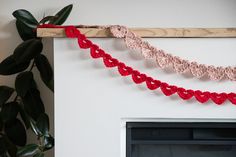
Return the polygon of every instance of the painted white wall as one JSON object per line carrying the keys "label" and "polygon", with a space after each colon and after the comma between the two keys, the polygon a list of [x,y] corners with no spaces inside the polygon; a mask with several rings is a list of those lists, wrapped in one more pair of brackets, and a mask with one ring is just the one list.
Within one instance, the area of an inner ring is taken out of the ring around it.
{"label": "painted white wall", "polygon": [[[145,84],[137,85],[132,82],[130,77],[121,77],[115,68],[109,69],[105,69],[101,59],[95,60],[91,59],[87,50],[80,50],[75,39],[54,39],[54,62],[56,83],[55,102],[56,152],[56,157],[70,156],[75,155],[79,156],[118,157],[124,157],[125,143],[124,122],[128,120],[135,120],[140,119],[145,121],[152,120],[156,121],[171,118],[175,120],[184,119],[214,121],[224,120],[229,121],[235,121],[236,115],[236,106],[229,103],[219,106],[210,102],[204,105],[200,104],[193,100],[187,102],[179,99],[177,96],[167,97],[163,96],[159,90],[151,91],[146,88]],[[80,13],[75,21],[84,24],[122,24],[130,26],[142,27],[235,27],[236,23],[233,16],[235,13],[235,7],[236,1],[167,1],[160,1],[110,1],[106,3],[101,2],[95,6],[91,2],[85,12]],[[215,91],[219,92],[224,91],[228,92],[235,91],[235,82],[228,81],[216,82],[203,79],[199,80],[187,75],[180,75],[173,72],[159,69],[155,67],[155,63],[151,60],[145,62],[142,57],[134,52],[129,52],[121,40],[113,39],[91,39],[116,58],[137,69],[154,77],[172,84],[188,88]],[[146,39],[154,45],[158,46],[174,54],[190,60],[195,60],[201,63],[226,66],[229,65],[235,66],[235,61],[236,39]]]}
{"label": "painted white wall", "polygon": [[[55,39],[54,44],[55,59],[56,91],[55,103],[56,111],[56,157],[62,157],[71,155],[84,156],[96,156],[101,157],[116,156],[120,156],[120,144],[121,118],[147,118],[170,117],[186,118],[190,117],[195,118],[235,118],[236,114],[235,106],[228,104],[219,107],[210,103],[206,105],[200,105],[192,101],[187,103],[180,100],[175,97],[170,98],[162,96],[159,91],[152,92],[145,89],[143,85],[139,86],[132,84],[130,78],[120,78],[116,71],[104,69],[100,61],[94,61],[90,59],[86,51],[81,52],[77,48],[74,40],[60,39]],[[41,18],[45,14],[55,13],[57,10],[70,3],[74,3],[74,8],[71,15],[66,24],[118,24],[137,27],[236,27],[236,20],[233,15],[236,13],[236,0],[184,0],[180,1],[170,0],[151,0],[147,1],[103,0],[98,1],[90,0],[37,0],[39,1],[25,0],[18,1],[12,0],[1,0],[0,11],[0,60],[8,56],[21,41],[17,34],[11,13],[16,9],[23,8],[30,10],[37,18]],[[153,44],[169,51],[173,54],[178,55],[187,59],[215,65],[231,65],[235,66],[235,39],[148,39]],[[188,88],[217,91],[235,91],[234,82],[225,81],[220,83],[204,80],[198,80],[188,76],[179,75],[174,73],[156,69],[152,61],[144,61],[141,57],[129,52],[124,46],[121,41],[110,39],[94,39],[95,42],[101,45],[106,50],[119,59],[161,80]],[[50,114],[51,124],[53,124],[53,96],[42,83],[38,81],[42,96],[47,107],[47,112]],[[47,39],[45,52],[49,57],[53,65],[53,58],[52,41]],[[1,84],[6,84],[13,85],[13,79],[10,77],[0,77]],[[106,122],[113,123],[107,126]],[[101,144],[106,141],[108,145]],[[222,56],[224,59],[222,63]]]}

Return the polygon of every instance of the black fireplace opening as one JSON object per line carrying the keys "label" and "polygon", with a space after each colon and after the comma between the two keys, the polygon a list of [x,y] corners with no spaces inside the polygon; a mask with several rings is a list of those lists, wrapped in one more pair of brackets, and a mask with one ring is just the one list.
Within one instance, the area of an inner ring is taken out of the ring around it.
{"label": "black fireplace opening", "polygon": [[126,157],[236,157],[236,123],[230,122],[223,123],[213,122],[126,122]]}

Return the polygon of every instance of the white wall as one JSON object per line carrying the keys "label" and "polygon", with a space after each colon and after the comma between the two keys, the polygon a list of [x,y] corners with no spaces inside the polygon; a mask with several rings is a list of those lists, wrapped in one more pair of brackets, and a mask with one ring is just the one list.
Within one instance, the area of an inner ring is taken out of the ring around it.
{"label": "white wall", "polygon": [[[56,136],[57,140],[56,145],[56,156],[59,157],[77,155],[77,156],[120,157],[124,157],[124,135],[122,131],[125,129],[123,123],[126,119],[159,120],[165,118],[171,118],[179,120],[179,118],[196,120],[203,119],[209,121],[213,120],[218,121],[219,119],[228,121],[236,119],[236,106],[228,102],[221,106],[217,106],[211,102],[203,105],[193,100],[189,101],[183,101],[176,96],[168,97],[163,96],[159,90],[151,91],[146,88],[145,84],[139,85],[133,84],[130,77],[120,77],[116,69],[117,68],[105,69],[101,59],[95,60],[91,59],[87,50],[79,50],[75,39],[54,39],[54,55],[56,84],[55,85],[55,118]],[[96,6],[88,2],[89,6],[79,14],[74,22],[85,24],[122,24],[130,26],[142,27],[236,27],[236,21],[233,16],[236,8],[236,1],[214,1],[207,0],[203,1],[134,1],[107,1],[107,3],[97,3]],[[141,56],[129,51],[121,40],[113,39],[91,39],[96,43],[113,56],[135,68],[154,77],[172,84],[188,88],[215,91],[220,92],[224,91],[228,92],[235,91],[235,82],[227,81],[218,82],[207,80],[199,80],[187,75],[181,75],[168,71],[156,68],[153,61],[144,61]],[[201,63],[226,66],[229,65],[236,66],[235,61],[236,39],[146,39],[154,45],[158,46],[174,54],[190,60],[195,60]]]}
{"label": "white wall", "polygon": [[[82,147],[86,136],[78,133],[87,131],[86,126],[97,129],[101,128],[100,123],[103,118],[112,119],[112,113],[107,113],[108,110],[119,110],[119,105],[124,105],[131,110],[132,104],[136,104],[138,108],[143,110],[133,110],[133,116],[142,117],[151,110],[158,111],[159,116],[163,116],[167,109],[171,108],[173,112],[167,113],[171,116],[176,117],[201,116],[215,118],[235,118],[235,109],[229,104],[219,107],[212,104],[200,105],[193,102],[187,103],[174,98],[170,99],[161,95],[157,92],[151,92],[142,87],[131,84],[129,79],[120,78],[113,70],[104,69],[100,62],[92,61],[75,47],[74,41],[64,39],[55,41],[56,65],[56,91],[58,95],[57,99],[59,112],[56,116],[58,117],[58,126],[63,128],[68,127],[68,130],[61,130],[58,135],[57,140],[59,154],[56,156],[61,157],[78,154],[85,156],[119,156],[120,151],[115,147],[105,151],[99,141],[104,139],[99,137],[93,145],[97,147],[98,152],[89,150],[90,143],[84,143],[85,148],[79,149],[78,145]],[[57,12],[57,10],[70,3],[74,3],[74,8],[71,15],[66,24],[121,24],[129,26],[144,27],[236,27],[236,19],[234,16],[236,12],[236,0],[184,0],[180,1],[172,0],[152,0],[146,1],[128,0],[102,0],[98,1],[92,0],[40,0],[36,1],[30,0],[1,0],[0,9],[0,60],[8,56],[21,41],[17,34],[11,13],[16,9],[23,8],[30,10],[38,18],[42,18],[45,12],[46,15]],[[217,65],[231,65],[235,66],[235,39],[155,39],[149,41],[177,55],[193,60],[197,60],[202,63],[207,63]],[[160,79],[172,83],[189,88],[206,90],[205,89],[220,91],[235,91],[235,83],[227,81],[222,83],[207,81],[202,81],[189,77],[168,72],[154,68],[154,64],[145,61],[139,56],[129,54],[122,43],[116,40],[104,39],[106,40],[94,40],[101,45],[105,49],[114,52],[115,56],[140,70]],[[43,84],[38,81],[44,101],[47,107],[47,112],[50,114],[51,124],[53,124],[53,94],[49,92]],[[53,51],[51,46],[52,42],[48,40],[45,52],[50,57],[52,62]],[[107,93],[111,96],[114,103],[103,103],[102,97]],[[7,83],[13,86],[13,80],[8,77],[0,77],[1,84]],[[128,103],[118,102],[118,98],[123,98],[124,95]],[[101,115],[101,119],[94,120],[90,115]],[[100,94],[100,97],[90,98],[90,91],[93,95]],[[107,133],[108,137],[112,146],[112,134]],[[98,122],[96,126],[90,127],[90,122]],[[89,82],[91,86],[86,86],[82,81]],[[117,116],[126,117],[125,111],[122,115],[117,113]],[[79,122],[86,117],[89,118],[81,124]],[[94,86],[100,91],[94,91],[92,86]],[[224,59],[222,63],[222,54],[225,54]],[[106,128],[107,124],[103,124],[102,128]],[[74,135],[76,136],[67,136],[67,134]],[[72,150],[68,147],[72,145]],[[86,111],[90,112],[87,116]],[[149,117],[153,117],[150,113]],[[70,123],[65,121],[70,120]],[[72,144],[67,143],[72,141]]]}

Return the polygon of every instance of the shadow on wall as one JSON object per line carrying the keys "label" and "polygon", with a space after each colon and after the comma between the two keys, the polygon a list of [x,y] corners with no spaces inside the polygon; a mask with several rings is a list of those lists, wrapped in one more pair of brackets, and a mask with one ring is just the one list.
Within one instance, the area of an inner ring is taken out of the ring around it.
{"label": "shadow on wall", "polygon": [[[17,45],[22,41],[18,34],[17,29],[16,31],[15,21],[13,20],[8,23],[4,25],[3,26],[1,21],[0,24],[0,58],[0,62],[6,58],[8,56],[13,53],[14,50]],[[0,83],[3,84],[7,84],[12,86],[14,82],[15,78],[16,77],[8,76],[1,76],[0,79]],[[1,20],[2,18],[4,22],[4,18],[0,17]]]}
{"label": "shadow on wall", "polygon": [[[18,34],[15,24],[15,20],[13,20],[8,23],[4,25],[3,24],[1,28],[0,26],[0,49],[1,53],[0,54],[0,58],[1,60],[13,52],[16,46],[17,45],[22,41],[19,35]],[[3,52],[7,50],[9,51],[7,52]],[[0,18],[2,19],[1,16]],[[1,22],[0,24],[1,26]]]}

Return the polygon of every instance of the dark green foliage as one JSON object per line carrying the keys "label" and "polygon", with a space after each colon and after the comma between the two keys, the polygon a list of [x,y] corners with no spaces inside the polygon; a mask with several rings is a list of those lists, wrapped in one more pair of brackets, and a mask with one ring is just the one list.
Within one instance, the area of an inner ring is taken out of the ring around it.
{"label": "dark green foliage", "polygon": [[[22,9],[17,10],[13,12],[13,15],[16,19],[16,27],[21,38],[24,41],[18,45],[12,54],[1,61],[0,66],[0,75],[9,75],[16,74],[15,89],[4,85],[0,85],[0,157],[18,157],[23,156],[44,157],[44,152],[54,147],[54,139],[49,132],[49,118],[45,111],[44,105],[40,95],[40,92],[37,87],[32,70],[37,67],[39,74],[40,72],[41,79],[48,88],[53,92],[54,86],[53,70],[46,56],[42,54],[43,46],[42,39],[36,37],[36,30],[38,25],[47,23],[59,25],[63,24],[69,15],[72,9],[73,5],[69,5],[61,9],[55,16],[47,16],[38,21],[29,11]],[[26,128],[32,130],[37,137],[39,144],[30,144],[26,145],[27,141]]]}
{"label": "dark green foliage", "polygon": [[36,38],[36,27],[34,28],[29,27],[25,24],[19,20],[16,20],[16,26],[19,34],[22,40],[26,41],[27,40],[34,38]]}
{"label": "dark green foliage", "polygon": [[28,156],[36,154],[39,150],[39,146],[35,144],[29,144],[25,146],[18,150],[17,155],[18,156]]}
{"label": "dark green foliage", "polygon": [[18,146],[24,146],[26,143],[26,132],[24,126],[19,119],[16,118],[14,121],[5,123],[5,131],[7,136],[11,142]]}
{"label": "dark green foliage", "polygon": [[30,61],[21,62],[17,62],[14,57],[15,56],[11,55],[10,56],[3,60],[0,64],[0,75],[8,75],[15,74],[24,70],[27,69],[30,63]]}
{"label": "dark green foliage", "polygon": [[13,15],[16,19],[16,26],[19,34],[22,39],[23,40],[25,41],[34,38],[36,38],[36,29],[38,24],[39,24],[38,22],[32,14],[28,11],[23,9],[20,9],[13,12]]}
{"label": "dark green foliage", "polygon": [[48,136],[49,132],[49,118],[47,114],[43,113],[44,114],[41,114],[38,118],[36,122],[36,125],[40,134],[40,135],[47,136]]}
{"label": "dark green foliage", "polygon": [[55,15],[55,18],[51,19],[49,23],[51,24],[60,25],[61,25],[65,22],[69,15],[73,7],[72,3],[71,5],[69,5],[65,7],[61,10]]}
{"label": "dark green foliage", "polygon": [[32,14],[28,11],[23,9],[19,9],[19,10],[14,11],[12,15],[18,20],[25,24],[26,25],[31,28],[35,28],[38,24],[38,22]]}
{"label": "dark green foliage", "polygon": [[49,136],[45,136],[44,139],[44,150],[48,150],[54,147],[54,139],[50,134]]}
{"label": "dark green foliage", "polygon": [[16,118],[19,111],[19,107],[17,102],[11,102],[4,104],[2,107],[1,114],[1,118],[4,123],[10,123],[14,122]]}
{"label": "dark green foliage", "polygon": [[35,120],[37,120],[37,119],[40,115],[41,114],[45,112],[44,105],[42,101],[40,96],[40,92],[35,88],[31,89],[30,89],[22,99],[23,100],[24,108],[27,114]]}
{"label": "dark green foliage", "polygon": [[16,145],[15,145],[10,141],[6,135],[3,136],[3,137],[5,145],[7,149],[8,154],[12,157],[16,157],[17,149]]}
{"label": "dark green foliage", "polygon": [[35,58],[35,63],[37,67],[38,71],[39,69],[40,75],[41,77],[46,86],[53,91],[54,89],[53,71],[51,66],[48,60],[44,55],[41,54],[39,55]]}
{"label": "dark green foliage", "polygon": [[14,91],[14,89],[7,86],[0,86],[0,107],[8,100]]}
{"label": "dark green foliage", "polygon": [[17,75],[15,83],[15,87],[16,91],[19,96],[24,97],[28,91],[32,88],[36,88],[36,84],[33,77],[33,73],[30,71],[25,71],[27,72],[23,72]]}
{"label": "dark green foliage", "polygon": [[28,40],[24,42],[19,45],[18,46],[15,50],[13,54],[13,56],[15,60],[17,63],[21,63],[24,62],[29,61],[35,57],[42,52],[43,46],[43,45],[40,39],[32,39]]}

